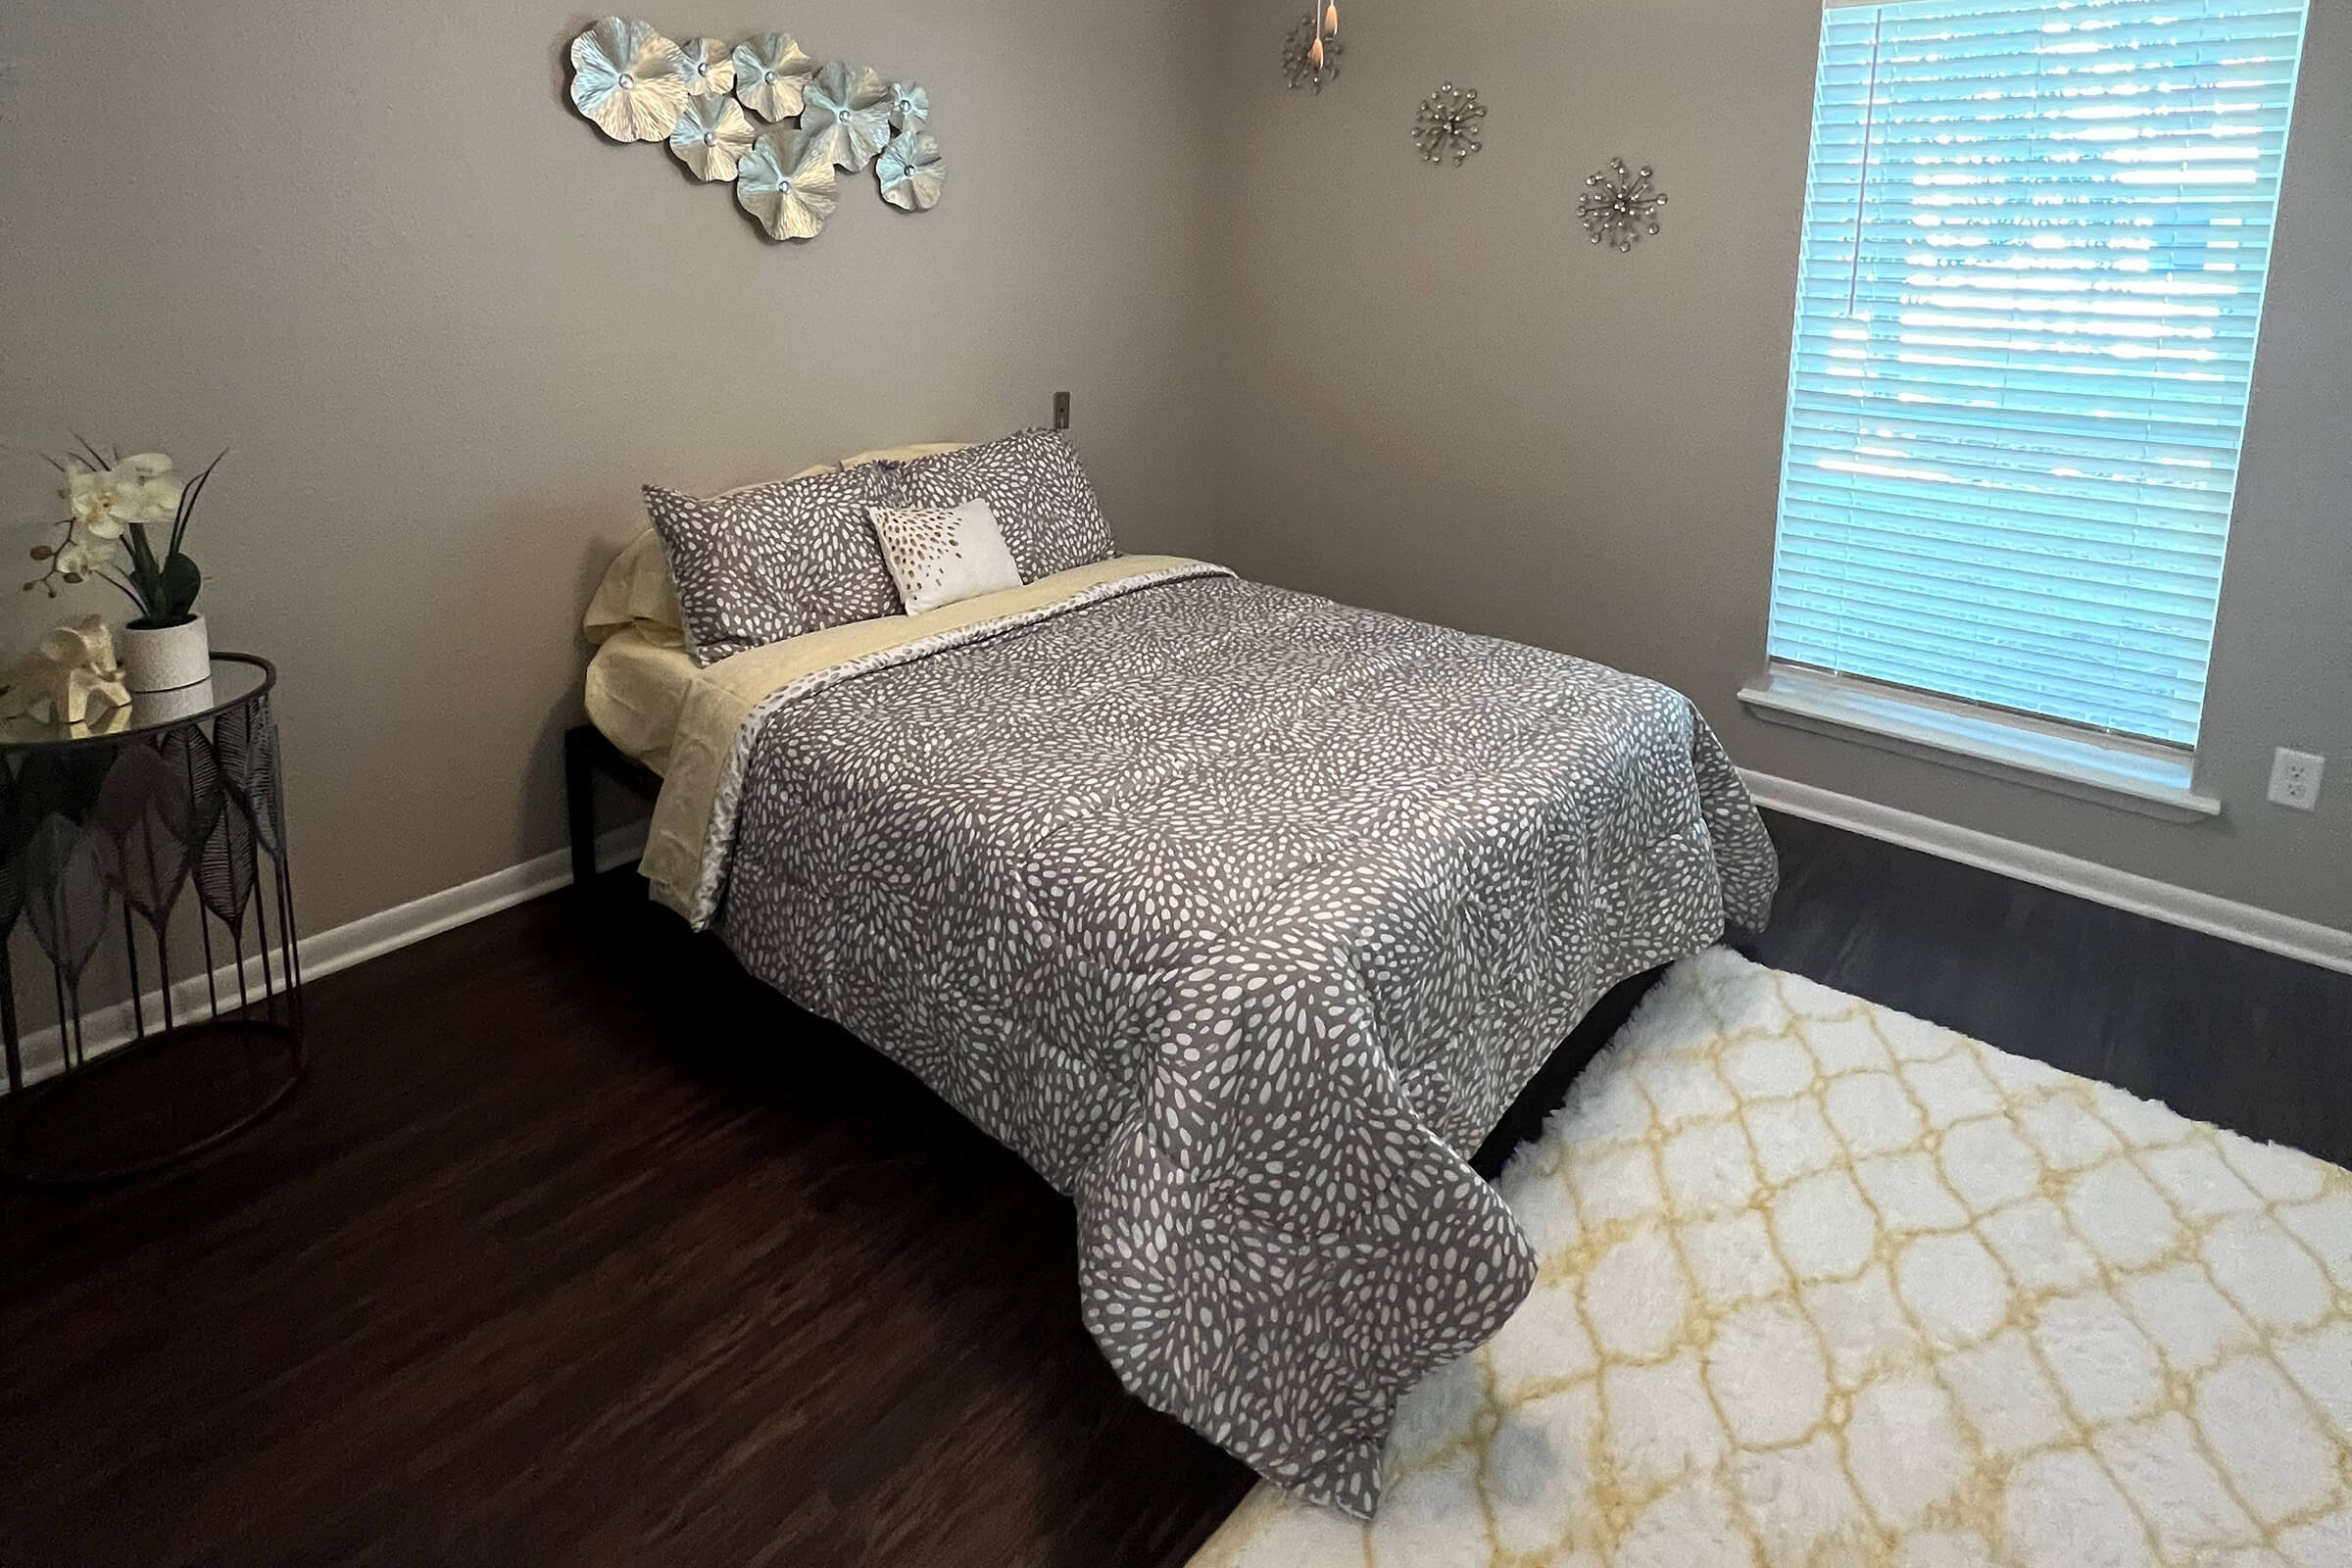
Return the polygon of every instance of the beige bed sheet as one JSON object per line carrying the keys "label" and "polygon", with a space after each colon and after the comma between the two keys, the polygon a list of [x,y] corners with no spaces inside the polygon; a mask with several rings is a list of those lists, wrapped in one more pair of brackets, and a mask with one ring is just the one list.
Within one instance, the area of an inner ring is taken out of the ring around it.
{"label": "beige bed sheet", "polygon": [[714,876],[723,853],[709,855],[722,800],[738,773],[736,748],[754,714],[830,672],[836,675],[1022,623],[1066,607],[1178,576],[1226,572],[1225,568],[1176,556],[1123,556],[1041,578],[1033,583],[947,605],[913,615],[893,615],[836,626],[732,656],[695,671],[669,743],[672,748],[641,864],[656,900],[682,914],[699,930],[709,923],[715,897]]}
{"label": "beige bed sheet", "polygon": [[[590,721],[624,754],[665,776],[687,691],[698,669],[683,644],[682,615],[658,535],[647,527],[615,554],[583,618],[583,633],[599,647],[586,675],[585,698]],[[796,479],[880,462],[906,462],[965,449],[968,443],[933,442],[883,449],[810,466],[792,476]]]}
{"label": "beige bed sheet", "polygon": [[590,721],[625,755],[665,776],[678,725],[697,668],[677,634],[640,624],[625,626],[609,634],[590,662],[585,681],[585,701]]}

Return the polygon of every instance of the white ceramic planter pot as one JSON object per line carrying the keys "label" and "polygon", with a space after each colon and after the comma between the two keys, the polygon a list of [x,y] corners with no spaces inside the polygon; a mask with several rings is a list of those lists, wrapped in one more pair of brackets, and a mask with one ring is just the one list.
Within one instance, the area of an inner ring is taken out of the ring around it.
{"label": "white ceramic planter pot", "polygon": [[190,718],[215,707],[219,700],[214,681],[209,677],[186,686],[160,692],[143,692],[136,694],[136,720],[142,724],[168,724]]}
{"label": "white ceramic planter pot", "polygon": [[121,654],[126,688],[133,693],[172,691],[205,681],[211,674],[209,637],[205,618],[199,613],[183,624],[157,629],[126,625],[122,634]]}

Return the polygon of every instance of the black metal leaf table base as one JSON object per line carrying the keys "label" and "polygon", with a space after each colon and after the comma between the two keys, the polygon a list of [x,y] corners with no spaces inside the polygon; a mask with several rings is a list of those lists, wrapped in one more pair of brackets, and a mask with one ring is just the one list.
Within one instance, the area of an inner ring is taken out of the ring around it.
{"label": "black metal leaf table base", "polygon": [[81,726],[14,719],[0,726],[0,1020],[8,1092],[0,1101],[0,1174],[22,1182],[71,1184],[127,1179],[191,1156],[258,1120],[288,1098],[303,1072],[300,979],[270,663],[257,658],[218,654],[209,680],[174,692],[144,694]]}

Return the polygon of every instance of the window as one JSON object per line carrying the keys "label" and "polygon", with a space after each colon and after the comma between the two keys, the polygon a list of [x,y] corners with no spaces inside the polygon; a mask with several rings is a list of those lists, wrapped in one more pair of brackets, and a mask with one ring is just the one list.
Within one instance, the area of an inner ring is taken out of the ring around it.
{"label": "window", "polygon": [[2196,741],[2308,0],[1919,0],[1828,9],[1823,24],[1784,459],[1769,648],[1772,663],[1933,694],[2184,751]]}

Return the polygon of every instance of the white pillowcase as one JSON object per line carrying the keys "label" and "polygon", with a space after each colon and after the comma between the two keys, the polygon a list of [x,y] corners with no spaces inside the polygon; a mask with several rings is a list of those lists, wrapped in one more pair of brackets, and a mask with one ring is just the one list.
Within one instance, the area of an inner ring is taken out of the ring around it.
{"label": "white pillowcase", "polygon": [[992,508],[985,501],[971,500],[951,508],[869,508],[870,520],[906,613],[910,615],[990,593],[1022,586],[1023,581]]}

